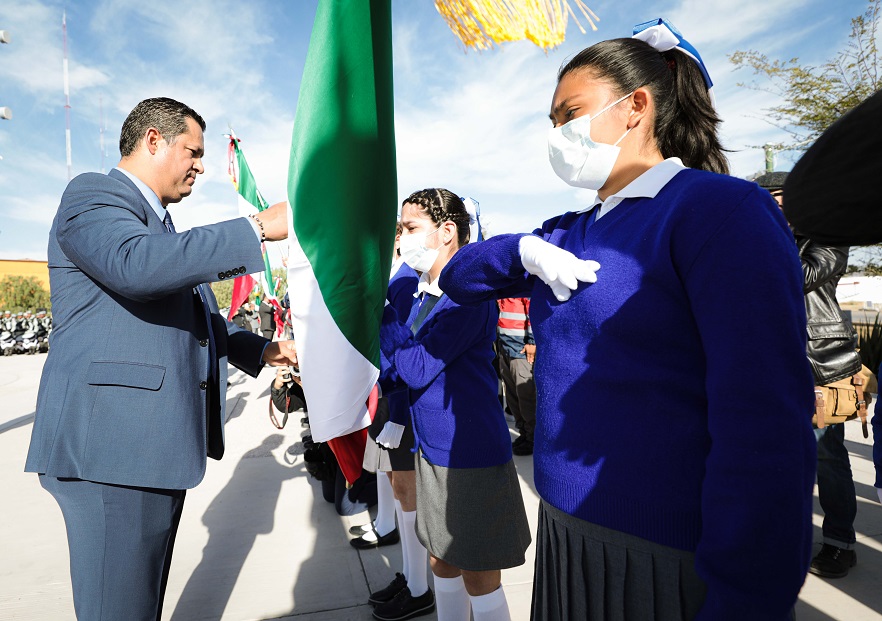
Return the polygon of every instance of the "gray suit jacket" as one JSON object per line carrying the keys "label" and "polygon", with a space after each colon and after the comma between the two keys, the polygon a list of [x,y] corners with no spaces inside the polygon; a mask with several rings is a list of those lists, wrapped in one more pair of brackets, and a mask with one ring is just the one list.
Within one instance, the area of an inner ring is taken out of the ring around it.
{"label": "gray suit jacket", "polygon": [[220,317],[211,288],[205,285],[213,328],[217,365],[213,374],[204,306],[193,290],[198,284],[261,271],[264,263],[251,225],[242,218],[171,235],[134,184],[117,170],[106,175],[87,173],[72,179],[64,194],[50,232],[48,255],[54,327],[40,385],[26,471],[116,484],[175,489],[193,488],[204,476],[207,455],[219,459],[222,455],[228,361],[254,377],[259,372],[265,339],[240,329]]}

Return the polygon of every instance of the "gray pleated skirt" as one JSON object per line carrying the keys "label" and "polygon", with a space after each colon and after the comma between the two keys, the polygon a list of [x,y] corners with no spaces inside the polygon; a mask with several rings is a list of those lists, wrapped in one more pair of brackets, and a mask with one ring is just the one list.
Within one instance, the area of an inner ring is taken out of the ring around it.
{"label": "gray pleated skirt", "polygon": [[694,618],[704,602],[707,589],[694,570],[694,554],[658,544],[624,533],[599,526],[576,518],[542,501],[540,506],[531,619],[538,621],[687,621]]}
{"label": "gray pleated skirt", "polygon": [[502,465],[482,468],[447,468],[431,464],[418,452],[416,460],[416,478],[417,498],[416,531],[420,541],[432,555],[458,568],[473,571],[497,570],[525,564],[525,552],[531,542],[531,536],[515,466],[511,460]]}

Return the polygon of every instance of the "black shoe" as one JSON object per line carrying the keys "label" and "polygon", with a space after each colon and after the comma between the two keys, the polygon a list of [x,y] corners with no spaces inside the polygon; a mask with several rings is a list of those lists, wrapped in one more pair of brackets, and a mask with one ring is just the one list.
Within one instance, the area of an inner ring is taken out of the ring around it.
{"label": "black shoe", "polygon": [[355,526],[350,527],[349,532],[351,535],[360,536],[366,534],[374,529],[374,525],[373,521],[363,525]]}
{"label": "black shoe", "polygon": [[512,443],[512,447],[520,446],[522,444],[526,441],[526,439],[523,435],[519,435]]}
{"label": "black shoe", "polygon": [[398,543],[400,539],[398,528],[383,536],[379,535],[375,530],[373,532],[376,537],[374,541],[365,540],[363,536],[350,540],[350,544],[357,549],[369,549]]}
{"label": "black shoe", "polygon": [[856,565],[856,552],[853,550],[848,550],[829,544],[824,543],[818,555],[813,558],[809,569],[810,573],[826,578],[841,578],[847,576],[850,569]]}
{"label": "black shoe", "polygon": [[378,605],[388,603],[403,589],[407,587],[406,577],[401,573],[396,571],[395,577],[387,587],[370,594],[368,602],[372,605]]}
{"label": "black shoe", "polygon": [[423,594],[417,597],[411,595],[409,588],[405,586],[391,601],[377,606],[373,612],[373,617],[382,621],[400,621],[432,613],[435,608],[435,600],[433,592],[429,589]]}
{"label": "black shoe", "polygon": [[533,454],[534,445],[533,441],[527,440],[523,440],[525,441],[518,445],[517,446],[513,445],[512,450],[513,454],[519,456],[527,456]]}

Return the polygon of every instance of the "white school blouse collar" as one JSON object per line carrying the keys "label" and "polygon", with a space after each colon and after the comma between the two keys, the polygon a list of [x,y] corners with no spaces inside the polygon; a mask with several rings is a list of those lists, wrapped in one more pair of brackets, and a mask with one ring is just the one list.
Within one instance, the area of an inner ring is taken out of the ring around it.
{"label": "white school blouse collar", "polygon": [[603,202],[598,196],[592,205],[578,212],[583,213],[587,212],[600,205],[595,221],[598,220],[609,212],[625,198],[654,198],[663,187],[678,173],[686,168],[678,157],[671,157],[657,164],[645,172],[618,192],[610,196]]}
{"label": "white school blouse collar", "polygon": [[404,263],[404,260],[399,255],[393,263],[390,272],[390,279],[395,276]]}
{"label": "white school blouse collar", "polygon": [[115,167],[116,170],[122,173],[132,181],[143,195],[145,199],[159,218],[163,223],[166,213],[166,209],[162,206],[161,202],[155,192],[141,180],[131,173],[119,167]]}
{"label": "white school blouse collar", "polygon": [[418,285],[417,290],[414,294],[414,297],[419,297],[424,293],[428,293],[436,297],[440,297],[444,294],[437,282],[441,279],[437,279],[433,282],[429,282],[429,272],[424,272],[421,276]]}

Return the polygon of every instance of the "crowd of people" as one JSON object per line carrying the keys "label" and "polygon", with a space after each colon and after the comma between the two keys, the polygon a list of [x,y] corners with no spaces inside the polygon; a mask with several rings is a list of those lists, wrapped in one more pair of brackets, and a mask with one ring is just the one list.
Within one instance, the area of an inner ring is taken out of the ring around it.
{"label": "crowd of people", "polygon": [[[260,335],[269,340],[273,339],[277,333],[278,324],[277,319],[278,314],[276,308],[264,298],[253,301],[245,301],[232,316],[231,321],[238,327]],[[287,337],[290,333],[290,324],[286,318],[282,333]],[[283,312],[287,310],[287,294],[280,303]]]}
{"label": "crowd of people", "polygon": [[[471,217],[460,194],[441,187],[418,190],[403,200],[386,305],[380,328],[382,402],[369,432],[360,489],[345,487],[341,473],[324,460],[325,496],[341,515],[377,504],[376,519],[353,529],[352,547],[361,549],[402,542],[402,566],[388,586],[369,594],[375,619],[394,621],[436,612],[440,621],[503,621],[511,619],[500,571],[523,564],[535,537],[532,618],[539,620],[677,619],[790,620],[807,572],[840,579],[855,565],[854,488],[839,425],[812,427],[817,388],[856,373],[853,331],[829,298],[848,250],[822,246],[788,224],[780,177],[754,183],[729,176],[708,74],[697,51],[663,19],[637,26],[635,37],[597,42],[561,67],[550,105],[549,160],[563,182],[598,192],[592,206],[547,220],[530,234],[502,234],[477,243],[470,236]],[[255,376],[264,362],[280,367],[270,393],[279,412],[306,410],[293,343],[263,338],[219,319],[206,277],[262,270],[261,242],[287,236],[285,206],[178,235],[165,208],[188,195],[201,168],[203,120],[191,109],[170,99],[141,102],[122,126],[120,166],[108,175],[82,175],[69,184],[53,226],[49,250],[58,335],[45,367],[27,467],[57,500],[67,523],[75,606],[80,619],[159,618],[174,539],[185,495],[203,476],[206,456],[221,457],[227,361]],[[514,455],[533,455],[533,480],[541,501],[538,532],[529,532]],[[821,551],[813,556],[812,509],[816,471],[825,516]],[[112,415],[123,398],[136,404],[123,420]],[[520,435],[512,442],[503,407],[511,412]],[[108,341],[123,351],[114,360],[104,358]]]}
{"label": "crowd of people", "polygon": [[0,311],[0,355],[29,354],[48,351],[49,341],[49,335],[52,329],[52,316],[44,309],[38,309],[34,311],[28,309],[14,313],[9,310]]}

